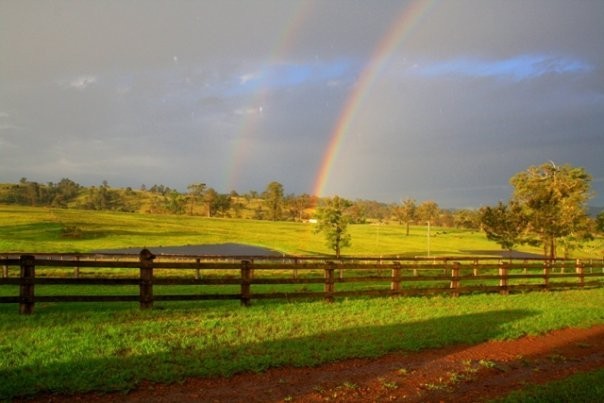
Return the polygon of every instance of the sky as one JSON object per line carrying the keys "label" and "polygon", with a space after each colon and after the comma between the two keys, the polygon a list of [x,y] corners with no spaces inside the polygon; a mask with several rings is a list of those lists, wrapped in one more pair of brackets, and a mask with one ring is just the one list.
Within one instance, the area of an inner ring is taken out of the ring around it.
{"label": "sky", "polygon": [[343,0],[63,1],[4,0],[0,2],[0,182],[16,182],[23,177],[40,182],[56,182],[66,177],[89,187],[106,181],[115,187],[161,184],[183,191],[192,183],[204,183],[220,192],[263,191],[272,180],[282,183],[286,193],[303,193],[390,202],[432,200],[446,208],[475,208],[508,200],[513,192],[508,179],[531,166],[549,162],[584,167],[592,176],[593,206],[604,205],[604,0],[479,0],[377,1]]}

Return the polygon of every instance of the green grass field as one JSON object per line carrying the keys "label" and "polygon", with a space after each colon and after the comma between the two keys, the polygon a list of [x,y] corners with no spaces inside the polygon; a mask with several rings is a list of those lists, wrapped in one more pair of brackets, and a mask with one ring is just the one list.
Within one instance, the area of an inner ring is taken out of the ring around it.
{"label": "green grass field", "polygon": [[[276,222],[234,219],[217,219],[197,217],[89,211],[65,209],[33,208],[14,206],[0,206],[0,252],[86,252],[101,249],[133,247],[176,246],[232,242],[265,247],[289,254],[310,255],[334,253],[326,247],[323,235],[314,233],[312,224],[285,222]],[[428,252],[427,227],[412,226],[410,236],[405,236],[404,227],[396,224],[376,225],[351,225],[352,247],[344,249],[344,255],[378,255],[425,256]],[[429,245],[431,255],[468,255],[476,251],[500,249],[498,245],[487,240],[483,233],[447,228],[436,228],[432,227]],[[539,248],[520,248],[527,252],[540,253]]]}
{"label": "green grass field", "polygon": [[[284,365],[309,366],[351,357],[376,357],[392,351],[409,351],[497,339],[510,339],[571,326],[586,327],[604,322],[604,288],[578,291],[521,293],[508,296],[492,295],[471,295],[459,297],[362,298],[342,299],[330,305],[320,301],[255,301],[250,308],[242,308],[237,301],[155,303],[152,311],[140,311],[137,303],[38,303],[32,316],[19,316],[15,304],[0,304],[0,400],[43,392],[65,392],[128,390],[141,381],[174,382],[189,376],[229,375],[244,371],[259,371]],[[322,236],[314,233],[310,224],[168,216],[0,206],[0,252],[84,252],[98,249],[233,242],[267,247],[291,254],[329,254]],[[421,256],[427,253],[426,228],[413,227],[410,237],[405,236],[403,227],[396,225],[359,225],[351,227],[353,247],[344,251],[351,255],[386,255]],[[432,255],[459,255],[478,250],[497,250],[497,246],[478,233],[433,227],[430,243]],[[600,240],[584,250],[602,250]],[[537,249],[523,249],[538,253]]]}
{"label": "green grass field", "polygon": [[512,393],[504,398],[493,401],[496,403],[532,403],[555,402],[596,402],[601,401],[604,396],[604,368],[591,372],[576,374],[566,379],[550,383],[545,385],[531,386],[519,391]]}
{"label": "green grass field", "polygon": [[248,308],[241,307],[238,302],[157,303],[152,311],[140,311],[135,303],[89,303],[39,304],[43,314],[20,316],[12,303],[0,306],[0,400],[44,391],[68,393],[87,391],[128,390],[144,379],[159,382],[174,382],[189,376],[229,375],[243,371],[259,371],[278,366],[310,366],[351,357],[376,357],[392,351],[410,351],[497,339],[512,339],[528,334],[537,334],[569,326],[587,327],[604,321],[604,288],[581,291],[517,294],[504,297],[497,295],[476,295],[457,298],[438,297],[408,298],[359,298],[342,300],[329,304],[320,301],[310,302],[258,301]]}

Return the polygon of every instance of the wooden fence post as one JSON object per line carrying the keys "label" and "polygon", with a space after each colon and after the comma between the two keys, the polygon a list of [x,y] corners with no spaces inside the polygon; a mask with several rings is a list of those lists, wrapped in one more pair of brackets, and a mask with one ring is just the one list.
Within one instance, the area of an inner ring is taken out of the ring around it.
{"label": "wooden fence post", "polygon": [[478,259],[474,259],[473,264],[473,275],[474,277],[478,276],[478,263],[479,265]]}
{"label": "wooden fence post", "polygon": [[460,271],[460,265],[462,265],[458,262],[454,262],[451,269],[451,277],[450,288],[454,290],[451,294],[455,297],[459,297],[459,291],[458,291],[460,283],[459,279]]}
{"label": "wooden fence post", "polygon": [[499,274],[500,280],[499,285],[500,289],[499,293],[502,295],[507,295],[509,294],[508,283],[508,263],[506,262],[501,261],[500,263],[499,270]]}
{"label": "wooden fence post", "polygon": [[392,277],[390,289],[391,289],[391,291],[399,292],[400,290],[400,274],[401,270],[399,262],[394,262],[393,264],[392,273],[391,277]]}
{"label": "wooden fence post", "polygon": [[334,301],[333,293],[334,291],[334,272],[335,268],[333,262],[328,262],[325,271],[325,285],[324,283],[325,300],[330,303]]}
{"label": "wooden fence post", "polygon": [[74,276],[75,278],[79,278],[80,276],[80,268],[79,266],[80,256],[76,256],[76,262],[77,262],[75,267],[74,268]]}
{"label": "wooden fence post", "polygon": [[195,270],[195,278],[196,280],[200,280],[201,277],[200,258],[196,258],[196,264],[197,266]]}
{"label": "wooden fence post", "polygon": [[19,308],[19,314],[28,315],[33,313],[35,298],[34,293],[35,271],[35,257],[32,255],[22,255],[20,258],[20,285]]}
{"label": "wooden fence post", "polygon": [[139,301],[140,303],[140,309],[149,309],[153,307],[153,261],[156,256],[151,253],[148,249],[142,249],[139,255],[140,267]]}
{"label": "wooden fence post", "polygon": [[550,265],[550,261],[546,260],[545,262],[544,260],[544,267],[543,271],[544,281],[544,288],[547,290],[549,287],[549,279]]}
{"label": "wooden fence post", "polygon": [[[8,265],[4,264],[2,270],[2,277],[4,278],[8,278]],[[8,259],[8,256],[4,256],[5,259]]]}
{"label": "wooden fence post", "polygon": [[584,288],[584,266],[581,260],[577,259],[576,262],[576,273],[577,273],[579,277],[579,281],[580,287]]}
{"label": "wooden fence post", "polygon": [[250,293],[252,274],[252,263],[248,260],[241,260],[241,295],[240,297],[241,305],[246,306],[250,306],[251,295]]}
{"label": "wooden fence post", "polygon": [[523,262],[523,274],[527,274],[527,259],[524,259]]}

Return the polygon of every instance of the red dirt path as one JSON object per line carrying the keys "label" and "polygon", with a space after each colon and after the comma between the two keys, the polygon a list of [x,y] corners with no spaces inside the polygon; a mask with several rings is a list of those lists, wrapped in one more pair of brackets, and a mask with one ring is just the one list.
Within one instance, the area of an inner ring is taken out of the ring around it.
{"label": "red dirt path", "polygon": [[565,329],[536,337],[525,337],[517,340],[492,342],[409,353],[390,354],[377,359],[352,359],[312,368],[276,368],[260,374],[242,374],[227,378],[192,378],[178,384],[160,384],[144,383],[130,393],[90,394],[75,396],[59,396],[53,395],[37,396],[33,401],[56,402],[73,401],[182,402],[272,402],[293,401],[308,402],[343,401],[467,402],[477,402],[505,395],[528,384],[541,384],[564,378],[575,373],[604,368],[604,324],[587,329]]}

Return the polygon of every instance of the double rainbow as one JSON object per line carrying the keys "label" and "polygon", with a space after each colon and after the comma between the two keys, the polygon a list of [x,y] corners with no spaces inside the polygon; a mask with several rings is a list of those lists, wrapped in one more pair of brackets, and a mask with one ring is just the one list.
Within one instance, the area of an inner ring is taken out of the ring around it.
{"label": "double rainbow", "polygon": [[[361,72],[357,81],[348,95],[331,131],[329,137],[329,141],[313,183],[311,194],[319,197],[324,196],[324,191],[329,180],[342,143],[354,119],[355,115],[369,92],[369,90],[395,49],[401,45],[411,34],[437,2],[439,0],[414,0],[404,5],[398,16],[390,26],[375,48],[370,59]],[[230,168],[227,172],[227,182],[230,189],[234,189],[239,179],[242,162],[252,142],[251,135],[256,130],[261,118],[261,113],[253,113],[244,118],[233,147]],[[272,52],[272,57],[268,64],[280,62],[292,47],[296,37],[303,24],[314,8],[314,3],[309,1],[301,1],[291,14],[291,18],[284,22],[284,33],[278,37]],[[249,104],[253,105],[259,108],[264,105],[268,92],[268,88],[260,88],[253,96]]]}

